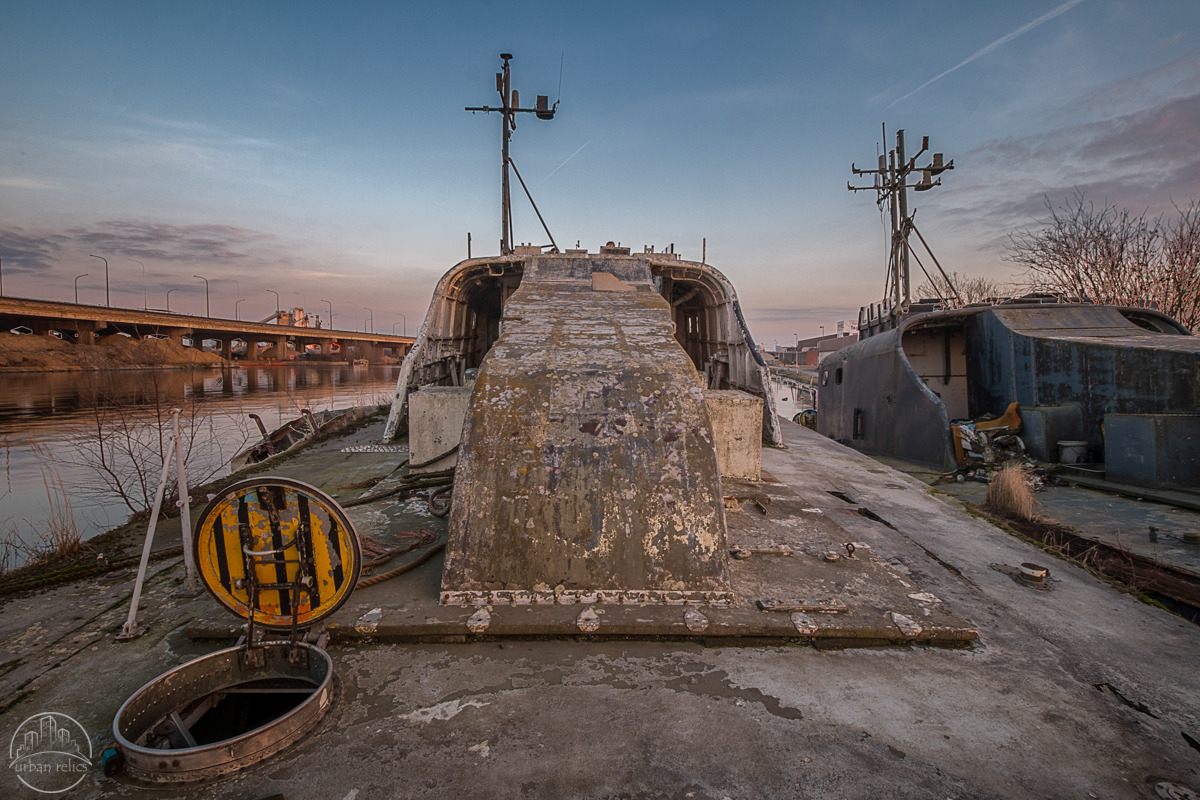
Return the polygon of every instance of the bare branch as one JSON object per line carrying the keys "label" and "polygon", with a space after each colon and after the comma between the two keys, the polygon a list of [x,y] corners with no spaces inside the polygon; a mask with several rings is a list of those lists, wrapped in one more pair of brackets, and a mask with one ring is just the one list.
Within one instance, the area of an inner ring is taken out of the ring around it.
{"label": "bare branch", "polygon": [[1145,211],[1136,214],[1110,203],[1098,207],[1078,191],[1057,208],[1046,198],[1049,218],[1038,222],[1041,228],[1021,230],[1011,234],[1006,259],[1022,268],[1023,291],[1058,294],[1075,301],[1152,308],[1162,311],[1193,330],[1200,321],[1200,204],[1194,201],[1171,221],[1148,218]]}
{"label": "bare branch", "polygon": [[998,282],[983,276],[970,276],[953,271],[949,274],[950,284],[939,274],[929,274],[929,281],[918,286],[916,292],[919,297],[939,300],[948,308],[960,307],[955,290],[963,305],[993,302],[1009,294],[1008,290]]}

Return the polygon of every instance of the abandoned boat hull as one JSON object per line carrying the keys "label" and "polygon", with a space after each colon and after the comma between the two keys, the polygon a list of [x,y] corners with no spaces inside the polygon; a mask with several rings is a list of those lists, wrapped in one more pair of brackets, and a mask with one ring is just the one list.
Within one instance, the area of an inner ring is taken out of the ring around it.
{"label": "abandoned boat hull", "polygon": [[[339,431],[366,415],[371,410],[363,407],[342,410],[311,412],[306,409],[297,417],[264,436],[261,441],[241,451],[230,460],[230,472],[237,472],[293,450],[301,445],[318,437]],[[256,414],[251,415],[262,430],[263,424]]]}
{"label": "abandoned boat hull", "polygon": [[[1152,310],[1069,304],[992,306],[919,314],[827,357],[820,367],[818,432],[857,449],[948,469],[956,464],[949,422],[1001,414],[1011,402],[1019,402],[1028,451],[1040,460],[1057,460],[1058,440],[1087,441],[1089,450],[1120,471],[1127,466],[1125,452],[1134,445],[1116,440],[1106,425],[1125,415],[1159,419],[1195,416],[1200,405],[1200,339],[1166,316]],[[1144,479],[1167,485],[1196,485],[1200,471],[1192,456],[1180,455],[1174,464]]]}
{"label": "abandoned boat hull", "polygon": [[[414,346],[402,366],[384,440],[392,439],[406,422],[413,462],[438,471],[455,467],[455,483],[441,599],[446,604],[487,604],[496,592],[515,593],[536,603],[585,602],[729,603],[730,598],[722,474],[758,480],[762,443],[783,445],[768,372],[749,333],[728,279],[707,265],[679,260],[673,253],[638,253],[610,244],[594,255],[580,250],[543,254],[536,248],[519,248],[515,255],[463,261],[441,278]],[[721,418],[720,435],[714,433],[713,413]]]}

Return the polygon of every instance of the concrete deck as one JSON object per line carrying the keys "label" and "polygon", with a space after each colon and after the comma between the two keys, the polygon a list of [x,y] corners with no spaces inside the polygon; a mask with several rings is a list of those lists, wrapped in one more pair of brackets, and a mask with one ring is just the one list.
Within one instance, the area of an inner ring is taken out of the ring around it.
{"label": "concrete deck", "polygon": [[[862,507],[833,495],[821,485],[814,486],[811,472],[793,470],[794,451],[767,449],[763,457],[769,471],[790,477],[788,481],[724,481],[730,548],[743,556],[731,559],[730,569],[734,598],[730,604],[685,604],[682,592],[676,603],[625,603],[597,602],[538,603],[515,592],[494,592],[490,602],[468,607],[438,604],[443,559],[438,555],[410,574],[358,590],[326,623],[335,643],[463,641],[484,637],[552,637],[588,635],[593,638],[701,638],[710,644],[758,639],[846,647],[917,642],[957,647],[977,639],[977,632],[934,595],[924,590],[904,565],[882,559],[863,536],[865,527],[886,525],[863,518]],[[443,521],[421,516],[419,501],[404,509],[385,501],[347,511],[361,532],[392,547],[399,543],[391,532],[417,527],[444,528]],[[245,627],[238,618],[215,605],[185,628],[193,639],[236,640]]]}
{"label": "concrete deck", "polygon": [[[1058,475],[1058,482],[1049,484],[1035,495],[1043,515],[1071,526],[1082,536],[1144,557],[1154,562],[1200,575],[1200,497],[1192,492],[1142,489],[1064,471]],[[968,503],[981,504],[986,497],[987,483],[970,481],[938,483],[935,490]],[[881,458],[878,460],[928,484],[937,479],[941,473],[895,459]],[[1150,540],[1149,529],[1152,525],[1156,529],[1155,540]]]}
{"label": "concrete deck", "polygon": [[[826,650],[803,646],[711,647],[696,641],[512,640],[425,644],[348,642],[330,647],[342,686],[341,700],[313,737],[257,768],[213,785],[164,791],[144,789],[91,772],[70,797],[355,798],[379,797],[964,798],[1159,798],[1159,781],[1200,787],[1200,628],[1134,598],[980,520],[933,494],[920,482],[790,423],[784,423],[790,450],[764,452],[765,467],[778,481],[821,512],[811,532],[838,544],[835,525],[869,547],[872,562],[911,581],[980,633],[968,650],[917,646]],[[172,597],[182,575],[177,560],[159,565],[142,601],[149,635],[124,645],[112,641],[126,613],[129,585],[91,580],[5,601],[0,607],[0,735],[10,735],[25,717],[48,710],[70,714],[90,732],[97,752],[111,740],[110,725],[119,705],[143,683],[215,646],[187,639],[183,628],[212,607],[210,599]],[[354,475],[383,468],[397,454],[345,454],[329,449],[295,462],[311,482],[353,483]],[[1011,578],[1003,569],[1029,560],[1051,568],[1049,586],[1036,589]],[[352,509],[362,534],[384,531],[394,510]],[[0,793],[7,797],[36,796],[0,768]],[[409,575],[412,594],[432,590],[432,563]],[[765,556],[776,570],[798,556]],[[759,514],[745,504],[730,516]]]}

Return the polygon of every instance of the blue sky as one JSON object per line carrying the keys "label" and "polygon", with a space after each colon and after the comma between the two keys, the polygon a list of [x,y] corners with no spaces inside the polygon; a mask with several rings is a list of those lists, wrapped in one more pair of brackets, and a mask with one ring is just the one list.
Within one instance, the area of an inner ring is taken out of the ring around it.
{"label": "blue sky", "polygon": [[[206,275],[214,314],[257,319],[274,311],[275,297],[327,317],[328,299],[338,328],[361,329],[371,309],[376,330],[416,332],[437,278],[465,256],[468,232],[476,255],[499,251],[499,118],[462,110],[494,102],[499,52],[513,52],[513,77],[525,103],[547,93],[562,100],[554,121],[520,118],[511,152],[560,246],[667,245],[698,261],[706,239],[708,259],[734,281],[755,338],[769,347],[831,327],[883,293],[885,233],[871,194],[847,192],[851,161],[868,167],[898,127],[956,161],[938,189],[914,197],[918,224],[945,268],[1010,281],[1013,268],[1002,259],[1008,234],[1044,216],[1044,197],[1060,203],[1073,191],[1157,214],[1200,197],[1200,4],[1192,0],[1031,0],[1016,2],[500,2],[312,3],[8,2],[0,15],[0,254],[5,295],[70,300],[79,274],[81,302],[104,303],[103,266],[90,252],[109,259],[113,305],[163,307],[170,288],[172,310],[203,314]],[[515,202],[516,240],[546,242],[532,210]]]}

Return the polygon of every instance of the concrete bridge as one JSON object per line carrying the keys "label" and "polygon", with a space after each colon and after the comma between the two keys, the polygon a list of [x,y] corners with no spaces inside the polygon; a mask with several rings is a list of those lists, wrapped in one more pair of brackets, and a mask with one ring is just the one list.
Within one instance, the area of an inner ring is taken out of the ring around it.
{"label": "concrete bridge", "polygon": [[[216,343],[215,351],[227,359],[233,359],[232,345],[238,341],[246,342],[244,360],[287,360],[290,355],[308,352],[327,355],[338,352],[346,358],[364,358],[376,362],[387,356],[402,358],[412,346],[415,338],[283,324],[263,323],[196,316],[151,310],[139,310],[9,297],[0,297],[0,332],[23,326],[32,330],[35,335],[51,335],[52,330],[82,345],[93,344],[97,336],[124,334],[138,338],[168,338],[184,346],[200,347],[205,340]],[[261,350],[254,343],[270,343]],[[281,313],[279,319],[291,319],[286,313]],[[294,352],[287,349],[288,342],[294,345]]]}

